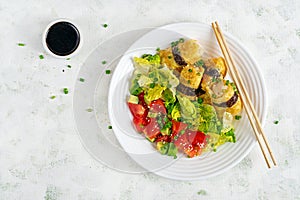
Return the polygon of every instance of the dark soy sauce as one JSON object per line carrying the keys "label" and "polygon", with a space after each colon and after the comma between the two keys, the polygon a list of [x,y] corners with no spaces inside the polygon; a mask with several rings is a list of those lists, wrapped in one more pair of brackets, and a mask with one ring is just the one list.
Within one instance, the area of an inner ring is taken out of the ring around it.
{"label": "dark soy sauce", "polygon": [[71,54],[78,48],[80,41],[80,35],[78,29],[72,24],[68,22],[57,22],[50,27],[47,33],[46,40],[47,47],[48,47],[50,51],[57,55],[62,56],[66,56]]}

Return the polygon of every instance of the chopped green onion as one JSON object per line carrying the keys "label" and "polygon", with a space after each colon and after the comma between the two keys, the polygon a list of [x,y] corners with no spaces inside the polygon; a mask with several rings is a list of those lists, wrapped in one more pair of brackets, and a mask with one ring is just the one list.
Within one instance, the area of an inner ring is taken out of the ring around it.
{"label": "chopped green onion", "polygon": [[106,64],[107,63],[104,59],[104,61],[102,61],[102,64]]}
{"label": "chopped green onion", "polygon": [[69,93],[68,88],[63,88],[63,90],[64,94],[68,94]]}
{"label": "chopped green onion", "polygon": [[111,70],[106,70],[106,72],[105,70],[106,74],[110,74],[111,72]]}
{"label": "chopped green onion", "polygon": [[69,68],[73,67],[71,65],[67,65],[68,69]]}
{"label": "chopped green onion", "polygon": [[84,78],[80,78],[79,80],[80,82],[84,82],[86,80]]}
{"label": "chopped green onion", "polygon": [[151,83],[149,86],[150,88],[154,88],[155,87],[155,83]]}
{"label": "chopped green onion", "polygon": [[168,56],[168,59],[171,59],[172,57],[173,56]]}
{"label": "chopped green onion", "polygon": [[91,108],[87,108],[86,111],[88,112],[92,112],[94,110]]}
{"label": "chopped green onion", "polygon": [[191,82],[191,80],[188,80],[188,84],[192,83]]}
{"label": "chopped green onion", "polygon": [[201,190],[196,193],[199,195],[206,195],[208,193],[204,190]]}
{"label": "chopped green onion", "polygon": [[202,60],[200,60],[195,63],[193,64],[197,67],[199,67],[204,65],[204,61]]}
{"label": "chopped green onion", "polygon": [[193,70],[192,69],[188,69],[188,72],[192,72]]}
{"label": "chopped green onion", "polygon": [[106,28],[108,27],[108,24],[105,23],[104,25],[103,23],[103,27]]}
{"label": "chopped green onion", "polygon": [[41,59],[44,59],[44,56],[43,55],[39,55],[40,60]]}
{"label": "chopped green onion", "polygon": [[181,43],[185,42],[184,41],[184,38],[180,38],[179,41]]}
{"label": "chopped green onion", "polygon": [[212,94],[213,99],[214,98],[217,98],[216,94]]}
{"label": "chopped green onion", "polygon": [[227,79],[225,84],[228,85],[229,85],[230,81],[228,80]]}
{"label": "chopped green onion", "polygon": [[235,117],[236,120],[240,120],[242,117],[243,116],[237,115]]}
{"label": "chopped green onion", "polygon": [[160,51],[160,48],[157,48],[156,51]]}
{"label": "chopped green onion", "polygon": [[23,43],[18,43],[18,46],[25,46],[25,44]]}
{"label": "chopped green onion", "polygon": [[54,96],[50,96],[50,99],[55,99],[57,97],[53,95]]}
{"label": "chopped green onion", "polygon": [[70,58],[66,58],[66,60],[70,60]]}
{"label": "chopped green onion", "polygon": [[198,103],[201,104],[203,103],[203,99],[202,98],[198,98]]}
{"label": "chopped green onion", "polygon": [[279,122],[280,121],[276,120],[275,119],[274,124],[278,124]]}
{"label": "chopped green onion", "polygon": [[108,129],[112,129],[112,128],[111,124],[109,127],[108,125]]}

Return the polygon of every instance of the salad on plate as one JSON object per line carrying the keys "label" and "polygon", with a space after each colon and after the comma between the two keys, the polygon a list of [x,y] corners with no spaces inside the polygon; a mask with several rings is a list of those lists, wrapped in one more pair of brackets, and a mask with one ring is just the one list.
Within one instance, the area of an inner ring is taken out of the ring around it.
{"label": "salad on plate", "polygon": [[168,48],[161,50],[158,48],[156,54],[144,54],[140,57],[133,57],[134,70],[129,91],[130,95],[127,103],[133,117],[133,124],[137,132],[143,134],[161,154],[175,157],[180,152],[191,158],[198,156],[205,152],[212,151],[216,151],[219,146],[228,142],[235,143],[236,139],[234,131],[233,121],[239,119],[242,108],[242,103],[240,99],[239,94],[233,82],[225,79],[227,68],[223,58],[219,57],[208,58],[204,53],[197,40],[181,38],[177,41],[172,42]]}

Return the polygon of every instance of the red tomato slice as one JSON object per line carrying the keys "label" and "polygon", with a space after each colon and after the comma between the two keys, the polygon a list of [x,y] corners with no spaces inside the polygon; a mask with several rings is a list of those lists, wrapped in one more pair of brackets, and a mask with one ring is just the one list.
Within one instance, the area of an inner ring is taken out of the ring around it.
{"label": "red tomato slice", "polygon": [[151,139],[155,138],[160,132],[160,129],[159,124],[158,124],[156,119],[154,118],[150,118],[150,123],[146,125],[145,129],[143,131],[148,138]]}
{"label": "red tomato slice", "polygon": [[189,143],[193,145],[194,146],[198,146],[200,148],[204,148],[206,144],[206,136],[203,132],[197,131],[187,130],[186,132],[188,139]]}
{"label": "red tomato slice", "polygon": [[161,133],[156,136],[156,140],[154,141],[158,142],[163,141],[167,142],[171,142],[171,140],[170,136],[166,135],[162,135]]}
{"label": "red tomato slice", "polygon": [[185,130],[188,125],[186,123],[180,122],[173,120],[172,121],[172,136],[171,134],[172,139],[177,135],[183,130]]}
{"label": "red tomato slice", "polygon": [[143,106],[143,107],[147,109],[148,107],[148,106],[144,99],[144,92],[142,92],[138,95],[139,103],[139,104]]}
{"label": "red tomato slice", "polygon": [[[206,140],[207,136],[202,132],[198,131],[194,131],[187,129],[184,134],[180,135],[176,141],[174,143],[178,148],[179,149],[184,152],[187,156],[191,158],[197,156],[199,156],[201,153],[206,144]],[[175,129],[177,125],[178,126],[179,123],[176,123],[175,121]],[[186,128],[186,126],[183,127]]]}
{"label": "red tomato slice", "polygon": [[177,148],[181,150],[184,150],[187,145],[189,145],[188,138],[187,140],[186,134],[182,134],[184,135],[180,135],[178,138],[178,139],[175,140],[174,143]]}
{"label": "red tomato slice", "polygon": [[194,146],[190,144],[189,146],[188,144],[184,150],[184,153],[188,155],[187,156],[191,158],[197,156],[199,156],[201,154],[202,150],[199,146]]}
{"label": "red tomato slice", "polygon": [[150,122],[150,118],[146,117],[147,118],[134,117],[133,120],[133,122],[137,131],[141,133]]}
{"label": "red tomato slice", "polygon": [[158,113],[167,114],[166,109],[164,103],[161,99],[157,99],[159,100],[155,100],[151,102],[149,106],[150,106],[150,111],[156,113]]}
{"label": "red tomato slice", "polygon": [[131,112],[134,117],[141,118],[145,116],[146,109],[141,105],[139,104],[128,103],[129,108]]}
{"label": "red tomato slice", "polygon": [[135,117],[133,118],[133,122],[137,131],[141,133],[142,131],[143,133],[144,127],[143,122],[143,118],[139,118]]}

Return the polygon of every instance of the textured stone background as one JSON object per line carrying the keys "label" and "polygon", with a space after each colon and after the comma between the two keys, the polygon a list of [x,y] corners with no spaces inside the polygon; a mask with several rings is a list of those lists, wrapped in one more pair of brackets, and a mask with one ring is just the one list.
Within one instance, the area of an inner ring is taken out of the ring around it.
{"label": "textured stone background", "polygon": [[[300,1],[296,0],[281,1],[277,0],[263,2],[258,0],[232,1],[203,0],[199,1],[189,0],[161,1],[147,0],[143,1],[65,0],[42,1],[36,0],[0,0],[0,199],[142,199],[300,199],[300,133],[299,110],[300,66]],[[170,23],[186,21],[210,23],[216,19],[226,30],[239,39],[249,49],[260,65],[268,91],[268,112],[265,129],[280,166],[268,171],[257,146],[251,152],[242,162],[224,174],[203,181],[183,182],[164,179],[152,174],[132,175],[117,172],[105,167],[93,159],[84,149],[75,130],[75,125],[72,119],[72,92],[77,72],[89,54],[98,44],[114,34],[129,30],[148,27],[154,27]],[[45,53],[41,44],[41,34],[46,25],[55,18],[69,18],[75,21],[81,26],[85,42],[80,54],[68,61],[54,59]],[[68,87],[71,92],[67,95],[63,94],[61,88]],[[44,54],[45,59],[39,60],[39,54]],[[24,47],[17,46],[19,42],[26,43]],[[52,94],[58,96],[53,100],[49,99]],[[101,25],[105,23],[109,25],[105,30]],[[279,124],[275,125],[273,120],[279,120]],[[68,63],[72,69],[67,68]]]}

